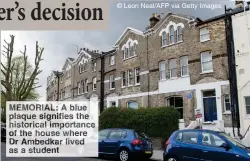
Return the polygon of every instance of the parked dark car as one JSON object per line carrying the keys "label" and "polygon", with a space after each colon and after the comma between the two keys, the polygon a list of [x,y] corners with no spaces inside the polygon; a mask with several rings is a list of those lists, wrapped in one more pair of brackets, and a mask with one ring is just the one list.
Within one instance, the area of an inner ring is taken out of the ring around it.
{"label": "parked dark car", "polygon": [[116,157],[121,161],[127,161],[138,156],[140,157],[138,158],[143,158],[148,159],[152,157],[153,153],[152,142],[150,138],[143,132],[130,129],[104,129],[99,132],[99,156],[112,155]]}
{"label": "parked dark car", "polygon": [[219,132],[210,130],[196,130],[183,130],[175,131],[170,137],[166,143],[166,147],[163,155],[164,161],[250,161],[250,150],[245,146],[235,139],[232,138],[223,132]]}
{"label": "parked dark car", "polygon": [[6,124],[5,123],[1,123],[1,142],[4,141],[6,141]]}

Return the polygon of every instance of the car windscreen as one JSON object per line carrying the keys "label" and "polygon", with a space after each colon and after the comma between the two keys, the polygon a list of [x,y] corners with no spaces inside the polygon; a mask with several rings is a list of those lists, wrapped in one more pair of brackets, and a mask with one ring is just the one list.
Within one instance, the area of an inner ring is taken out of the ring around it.
{"label": "car windscreen", "polygon": [[140,131],[137,131],[135,132],[136,138],[141,139],[149,139],[149,138],[145,133]]}
{"label": "car windscreen", "polygon": [[239,141],[233,138],[232,138],[226,134],[224,133],[219,133],[222,135],[229,141],[236,146],[237,146],[243,149],[249,149]]}

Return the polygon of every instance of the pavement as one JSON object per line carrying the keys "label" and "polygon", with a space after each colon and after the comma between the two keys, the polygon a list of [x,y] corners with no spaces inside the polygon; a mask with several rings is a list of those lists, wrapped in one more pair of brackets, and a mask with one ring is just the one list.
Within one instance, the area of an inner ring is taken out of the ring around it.
{"label": "pavement", "polygon": [[[112,158],[103,159],[95,158],[75,158],[77,157],[69,158],[71,157],[65,158],[54,157],[52,158],[47,157],[41,158],[42,157],[36,158],[12,158],[6,157],[6,145],[3,141],[1,144],[1,161],[114,161],[114,159]],[[160,150],[156,150],[155,152],[154,150],[154,154],[151,159],[146,161],[157,161],[162,160],[162,151]],[[139,160],[142,161],[144,160]]]}

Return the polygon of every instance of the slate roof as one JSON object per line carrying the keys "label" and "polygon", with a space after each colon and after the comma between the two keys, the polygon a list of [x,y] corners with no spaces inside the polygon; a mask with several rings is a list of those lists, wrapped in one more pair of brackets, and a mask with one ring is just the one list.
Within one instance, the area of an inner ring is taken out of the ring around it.
{"label": "slate roof", "polygon": [[[202,20],[198,18],[197,17],[198,22],[197,26],[200,25],[211,22],[217,20],[221,19],[225,17],[225,13],[208,19]],[[230,15],[233,15],[239,13],[244,12],[244,8],[234,8],[230,13]],[[245,8],[245,11],[249,10],[249,8],[247,5]]]}

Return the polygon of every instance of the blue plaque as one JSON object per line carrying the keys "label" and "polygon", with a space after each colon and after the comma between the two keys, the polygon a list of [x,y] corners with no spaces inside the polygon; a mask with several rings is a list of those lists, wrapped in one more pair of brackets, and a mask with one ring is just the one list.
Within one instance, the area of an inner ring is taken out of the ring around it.
{"label": "blue plaque", "polygon": [[192,93],[187,93],[186,96],[187,99],[191,99],[192,97]]}

